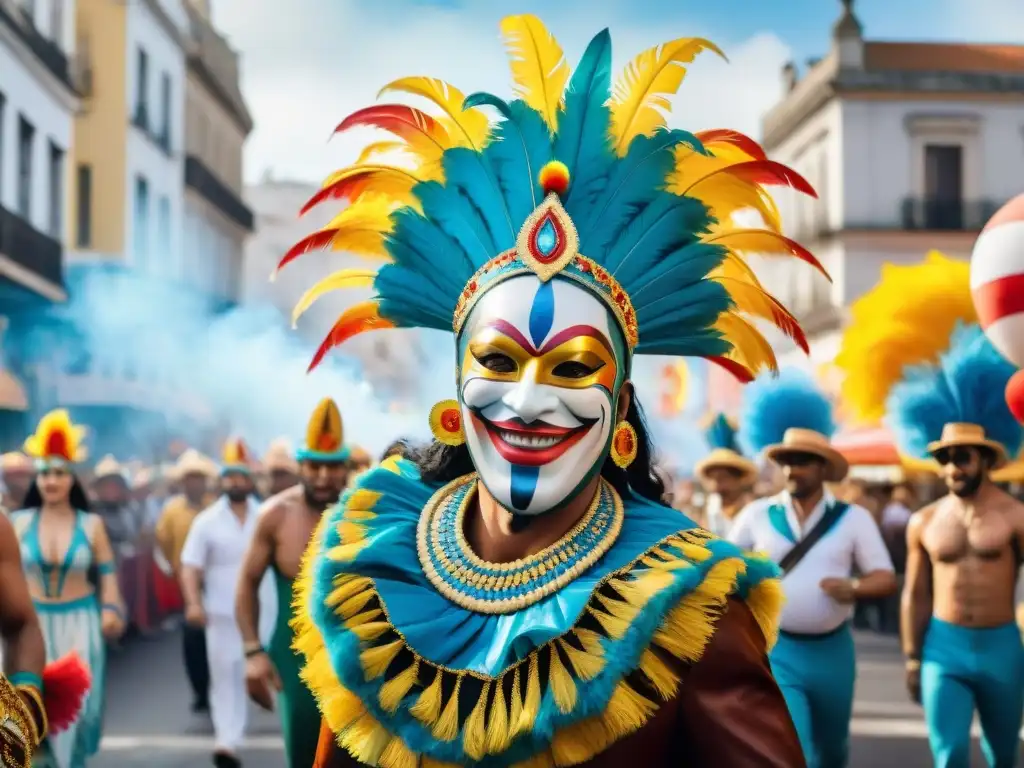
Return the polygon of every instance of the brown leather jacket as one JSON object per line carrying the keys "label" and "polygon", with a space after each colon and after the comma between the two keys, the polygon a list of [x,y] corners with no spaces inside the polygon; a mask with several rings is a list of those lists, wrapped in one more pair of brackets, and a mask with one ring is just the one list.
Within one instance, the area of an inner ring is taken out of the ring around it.
{"label": "brown leather jacket", "polygon": [[[746,605],[732,598],[701,660],[687,671],[678,698],[662,706],[646,726],[582,765],[588,768],[618,768],[634,764],[641,754],[645,768],[705,768],[712,766],[735,768],[806,768],[806,763],[783,697],[772,675],[764,649],[764,640],[760,629]],[[362,766],[337,745],[331,731],[322,726],[315,768],[358,768]]]}

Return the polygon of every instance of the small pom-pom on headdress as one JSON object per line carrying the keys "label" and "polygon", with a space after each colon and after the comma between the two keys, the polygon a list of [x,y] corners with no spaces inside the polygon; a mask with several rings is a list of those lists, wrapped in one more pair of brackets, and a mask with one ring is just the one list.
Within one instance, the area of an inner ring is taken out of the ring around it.
{"label": "small pom-pom on headdress", "polygon": [[563,163],[559,161],[550,161],[541,168],[538,179],[545,195],[553,192],[560,197],[564,196],[570,184],[570,173],[568,167]]}

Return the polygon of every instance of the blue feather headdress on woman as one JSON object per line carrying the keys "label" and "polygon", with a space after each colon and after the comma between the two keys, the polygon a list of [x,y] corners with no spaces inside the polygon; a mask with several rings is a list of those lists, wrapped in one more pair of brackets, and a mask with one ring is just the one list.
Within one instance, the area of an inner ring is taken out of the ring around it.
{"label": "blue feather headdress on woman", "polygon": [[787,430],[794,428],[812,430],[830,439],[836,430],[832,403],[810,376],[799,369],[789,368],[781,371],[777,377],[762,376],[745,388],[740,420],[739,441],[752,454],[761,453],[766,448],[782,443]]}
{"label": "blue feather headdress on woman", "polygon": [[[390,132],[400,140],[370,145],[356,164],[332,175],[304,209],[335,198],[350,202],[329,225],[298,243],[280,262],[279,269],[307,251],[326,248],[352,252],[379,263],[379,269],[346,269],[329,276],[299,299],[294,319],[328,290],[372,287],[375,296],[344,311],[318,350],[311,368],[332,348],[369,329],[421,327],[458,332],[480,295],[507,279],[530,272],[544,281],[558,277],[588,288],[613,313],[630,353],[706,357],[748,382],[761,370],[777,368],[772,348],[748,318],[762,318],[773,323],[806,350],[806,339],[792,315],[763,289],[742,255],[748,253],[794,256],[825,272],[812,254],[782,234],[777,210],[764,186],[781,184],[813,196],[811,185],[793,171],[769,159],[754,141],[732,130],[715,130],[694,134],[666,127],[664,111],[693,59],[704,49],[721,53],[708,40],[682,38],[639,54],[612,86],[610,34],[605,29],[592,40],[572,74],[555,39],[533,15],[503,19],[517,98],[509,102],[491,93],[465,95],[449,84],[427,77],[402,78],[381,90],[424,97],[440,110],[436,116],[396,103],[356,111],[338,126],[338,132],[366,125]],[[741,209],[756,209],[768,226],[764,229],[736,228],[731,215]],[[381,155],[397,149],[409,163],[389,166]],[[493,124],[484,109],[500,117]]]}
{"label": "blue feather headdress on woman", "polygon": [[1023,429],[1010,412],[1003,395],[1007,383],[1017,370],[1015,366],[1005,360],[989,341],[978,325],[959,325],[952,335],[949,348],[940,358],[937,365],[911,366],[905,369],[903,380],[894,386],[887,401],[888,424],[902,453],[915,458],[930,458],[947,424],[973,425],[984,429],[984,438],[1001,446],[1009,457],[1017,456],[1024,439]]}

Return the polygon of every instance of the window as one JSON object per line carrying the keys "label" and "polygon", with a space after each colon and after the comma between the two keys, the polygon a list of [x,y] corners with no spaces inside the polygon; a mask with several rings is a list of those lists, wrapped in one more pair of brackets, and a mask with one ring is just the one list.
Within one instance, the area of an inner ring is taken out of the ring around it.
{"label": "window", "polygon": [[5,151],[5,126],[6,104],[6,97],[0,92],[0,205],[2,205],[3,197],[4,161]]}
{"label": "window", "polygon": [[34,143],[35,129],[22,115],[19,120],[18,171],[18,181],[17,202],[18,212],[22,218],[29,220],[31,214],[32,180],[32,156]]}
{"label": "window", "polygon": [[963,153],[961,145],[925,145],[925,180],[924,225],[926,229],[961,229],[963,222],[962,188],[963,176]]}
{"label": "window", "polygon": [[36,4],[35,0],[23,0],[22,4],[24,13],[27,19],[35,26]]}
{"label": "window", "polygon": [[173,278],[177,277],[176,269],[177,265],[171,263],[171,243],[170,202],[166,196],[161,196],[158,202],[157,211],[157,234],[159,246],[159,256],[160,260],[159,269],[162,275],[167,275]]}
{"label": "window", "polygon": [[135,183],[134,239],[134,263],[140,271],[148,271],[149,251],[149,186],[147,180],[141,176],[137,176]]}
{"label": "window", "polygon": [[59,47],[64,48],[64,0],[50,0],[50,34],[51,38]]}
{"label": "window", "polygon": [[149,130],[148,89],[148,73],[149,65],[148,54],[140,46],[137,53],[136,86],[135,123],[144,130]]}
{"label": "window", "polygon": [[171,81],[170,76],[167,72],[163,72],[161,79],[161,123],[159,137],[159,141],[162,147],[166,150],[170,151],[171,111]]}
{"label": "window", "polygon": [[80,164],[77,170],[77,230],[76,243],[79,248],[91,248],[91,216],[92,170],[90,165]]}
{"label": "window", "polygon": [[56,239],[62,240],[64,194],[63,179],[64,151],[50,140],[49,145],[49,234]]}

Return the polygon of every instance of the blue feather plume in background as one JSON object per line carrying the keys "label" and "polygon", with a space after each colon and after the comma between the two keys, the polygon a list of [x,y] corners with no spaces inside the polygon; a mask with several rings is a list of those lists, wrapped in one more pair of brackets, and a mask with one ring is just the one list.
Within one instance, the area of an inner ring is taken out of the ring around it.
{"label": "blue feather plume in background", "polygon": [[832,403],[810,375],[798,369],[782,369],[777,376],[763,375],[746,386],[741,411],[739,441],[744,448],[753,454],[759,453],[768,446],[781,442],[786,430],[792,428],[810,429],[830,437],[836,432]]}
{"label": "blue feather plume in background", "polygon": [[1004,395],[1006,385],[1017,369],[1000,355],[977,325],[961,325],[953,331],[949,348],[937,365],[909,366],[904,370],[904,379],[892,389],[887,402],[887,421],[901,453],[918,458],[928,458],[928,443],[939,440],[944,424],[958,422],[970,423],[983,427],[988,438],[1002,444],[1010,456],[1017,456],[1024,438],[1024,431],[1007,406]]}
{"label": "blue feather plume in background", "polygon": [[725,414],[720,413],[715,415],[704,431],[704,435],[710,449],[728,449],[741,454],[741,450],[738,444],[735,425]]}

